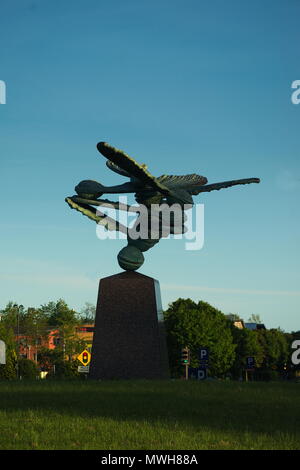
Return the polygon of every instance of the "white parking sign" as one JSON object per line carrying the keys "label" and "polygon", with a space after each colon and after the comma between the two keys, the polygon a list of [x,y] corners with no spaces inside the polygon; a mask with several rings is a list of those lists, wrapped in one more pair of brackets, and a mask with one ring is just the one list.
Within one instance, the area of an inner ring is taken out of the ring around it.
{"label": "white parking sign", "polygon": [[198,350],[198,352],[199,364],[204,367],[207,366],[208,366],[209,357],[209,353],[208,348],[204,347],[200,347]]}
{"label": "white parking sign", "polygon": [[202,380],[206,379],[207,375],[206,370],[205,368],[198,368],[198,380]]}
{"label": "white parking sign", "polygon": [[5,341],[0,340],[0,364],[6,364],[6,346],[4,342]]}

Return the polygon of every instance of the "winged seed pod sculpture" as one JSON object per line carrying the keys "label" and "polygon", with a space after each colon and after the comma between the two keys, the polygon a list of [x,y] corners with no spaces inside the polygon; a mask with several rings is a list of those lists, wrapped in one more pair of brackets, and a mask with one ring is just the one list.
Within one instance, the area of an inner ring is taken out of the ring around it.
{"label": "winged seed pod sculpture", "polygon": [[[160,238],[176,233],[184,233],[185,210],[193,207],[193,196],[203,193],[243,184],[260,183],[260,178],[249,178],[209,184],[206,177],[194,174],[180,176],[172,175],[163,175],[156,178],[147,170],[146,164],[139,164],[124,152],[111,146],[107,143],[101,142],[96,145],[99,151],[107,160],[106,164],[110,170],[129,178],[129,182],[114,186],[104,186],[97,181],[89,180],[81,181],[75,188],[77,195],[72,196],[65,199],[69,206],[109,230],[126,232],[127,244],[118,254],[118,262],[123,270],[137,270],[144,262],[143,252],[148,250],[158,243]],[[143,218],[139,217],[136,221],[134,227],[129,229],[95,208],[100,207],[110,207],[121,210],[143,214]],[[136,201],[139,205],[138,208],[101,198],[102,194],[121,194],[124,193],[134,193]],[[175,206],[179,209],[180,215],[179,219],[170,214],[168,226],[165,226],[162,216],[161,207]],[[145,229],[142,236],[136,237],[137,230],[145,222]],[[151,228],[155,219],[157,224],[155,234]],[[157,209],[153,212],[153,207]]]}

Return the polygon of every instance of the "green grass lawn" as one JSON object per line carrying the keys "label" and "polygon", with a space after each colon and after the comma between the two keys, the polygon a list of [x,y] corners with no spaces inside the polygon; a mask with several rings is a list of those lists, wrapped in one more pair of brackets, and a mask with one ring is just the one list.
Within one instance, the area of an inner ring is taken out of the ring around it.
{"label": "green grass lawn", "polygon": [[248,383],[213,381],[202,382],[177,380],[171,381],[64,381],[38,381],[0,382],[0,450],[11,449],[53,449],[148,450],[249,449],[300,449],[300,383]]}

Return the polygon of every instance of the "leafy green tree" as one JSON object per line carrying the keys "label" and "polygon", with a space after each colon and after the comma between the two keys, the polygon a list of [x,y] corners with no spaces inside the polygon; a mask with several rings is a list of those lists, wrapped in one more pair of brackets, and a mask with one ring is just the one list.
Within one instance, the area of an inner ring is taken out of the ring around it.
{"label": "leafy green tree", "polygon": [[[84,349],[86,348],[86,342],[76,334],[76,326],[83,321],[82,316],[78,314],[75,310],[71,309],[62,298],[55,302],[52,301],[37,308],[30,307],[26,310],[23,305],[19,305],[13,301],[9,302],[1,312],[0,331],[0,339],[2,339],[8,344],[7,355],[7,364],[0,367],[0,377],[4,377],[11,378],[16,376],[17,367],[21,360],[19,353],[20,346],[26,349],[34,346],[37,350],[37,359],[42,362],[42,366],[46,367],[46,363],[54,365],[60,361],[68,359],[70,361]],[[56,330],[57,346],[55,352],[46,359],[45,349],[43,345],[44,341],[48,336],[51,330]],[[91,320],[95,309],[91,304],[86,303],[83,313],[86,319]]]}
{"label": "leafy green tree", "polygon": [[78,378],[80,377],[80,373],[78,371],[78,362],[73,360],[71,361],[65,361],[61,359],[61,360],[55,362],[55,368],[52,368],[52,369],[47,376],[47,379],[69,379]]}
{"label": "leafy green tree", "polygon": [[48,336],[49,332],[48,321],[46,316],[43,312],[38,309],[30,307],[23,313],[22,319],[21,334],[20,343],[25,347],[29,349],[32,346],[38,351],[41,346],[43,342]]}
{"label": "leafy green tree", "polygon": [[9,380],[15,379],[17,375],[16,373],[17,367],[17,361],[15,351],[11,349],[8,347],[6,350],[6,364],[0,364],[0,379],[4,379]]}
{"label": "leafy green tree", "polygon": [[79,323],[78,313],[74,310],[69,308],[67,304],[63,299],[60,299],[56,302],[50,302],[47,304],[41,306],[41,311],[45,313],[48,318],[48,322],[49,326],[54,327],[58,327],[68,325],[75,325]]}
{"label": "leafy green tree", "polygon": [[262,323],[262,321],[260,317],[261,316],[257,314],[253,314],[249,317],[248,322],[250,322],[260,324]]}
{"label": "leafy green tree", "polygon": [[5,342],[6,348],[6,364],[0,364],[0,379],[12,379],[16,378],[16,366],[17,364],[16,345],[14,333],[12,328],[7,328],[4,322],[0,321],[0,339]]}
{"label": "leafy green tree", "polygon": [[86,302],[84,307],[83,308],[80,313],[80,320],[84,323],[94,323],[95,319],[96,311],[96,307],[92,303]]}
{"label": "leafy green tree", "polygon": [[189,299],[183,299],[181,298],[170,304],[168,309],[164,313],[170,364],[173,375],[182,375],[182,367],[180,364],[180,352],[182,347],[189,346],[191,353],[191,367],[196,367],[199,365],[198,354],[198,350],[201,346],[209,348],[209,370],[212,375],[222,376],[230,369],[235,357],[235,347],[230,326],[230,322],[226,319],[224,314],[206,302],[200,301],[197,303]]}
{"label": "leafy green tree", "polygon": [[41,342],[41,338],[46,337],[48,333],[47,328],[48,322],[47,318],[43,312],[37,309],[31,307],[26,310],[23,305],[19,305],[13,302],[9,302],[1,313],[1,323],[8,329],[12,329],[16,337],[16,353],[18,353],[18,346],[20,342],[25,346],[36,346]]}
{"label": "leafy green tree", "polygon": [[23,329],[23,322],[25,310],[23,305],[17,305],[19,304],[13,302],[11,300],[1,312],[1,323],[5,325],[7,327],[5,328],[10,328],[14,330],[15,333],[19,332],[21,333]]}
{"label": "leafy green tree", "polygon": [[19,365],[18,363],[19,369],[19,376],[23,379],[34,379],[38,376],[39,372],[38,368],[35,362],[31,360],[23,358],[19,360]]}
{"label": "leafy green tree", "polygon": [[243,375],[246,365],[247,357],[254,357],[255,359],[256,367],[261,367],[264,361],[264,350],[258,338],[257,332],[252,330],[236,328],[233,324],[232,326],[232,332],[233,340],[236,345],[235,358],[234,362],[231,368],[233,378],[237,379],[244,376]]}
{"label": "leafy green tree", "polygon": [[70,360],[73,355],[80,351],[82,345],[82,341],[78,339],[75,332],[75,328],[80,322],[79,316],[75,310],[69,308],[67,304],[63,299],[60,299],[56,302],[50,302],[47,304],[41,306],[41,310],[47,316],[49,328],[57,329],[56,337],[60,339],[56,347],[62,352],[64,358],[68,358]]}
{"label": "leafy green tree", "polygon": [[48,319],[46,315],[39,309],[34,308],[30,306],[26,311],[23,316],[23,325],[24,333],[32,338],[34,343],[38,338],[47,337],[49,327],[48,323]]}
{"label": "leafy green tree", "polygon": [[233,322],[236,321],[241,321],[241,319],[239,315],[234,313],[228,313],[230,314],[226,314],[225,317],[229,320]]}
{"label": "leafy green tree", "polygon": [[61,350],[42,347],[39,351],[38,354],[38,362],[42,371],[48,371],[48,372],[52,371],[55,365],[63,360],[63,355]]}
{"label": "leafy green tree", "polygon": [[279,329],[259,330],[255,332],[258,336],[260,342],[264,350],[264,364],[265,368],[282,371],[285,364],[289,361],[290,357],[290,349],[288,340],[286,335],[283,331]]}

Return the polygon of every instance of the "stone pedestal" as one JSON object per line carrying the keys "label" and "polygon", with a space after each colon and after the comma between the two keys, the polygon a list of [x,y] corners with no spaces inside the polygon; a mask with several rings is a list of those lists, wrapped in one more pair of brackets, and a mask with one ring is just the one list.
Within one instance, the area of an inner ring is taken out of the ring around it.
{"label": "stone pedestal", "polygon": [[100,280],[91,360],[89,378],[94,379],[164,379],[169,378],[168,358],[163,321],[159,284],[157,280],[133,271],[125,271],[119,274],[107,277]]}

